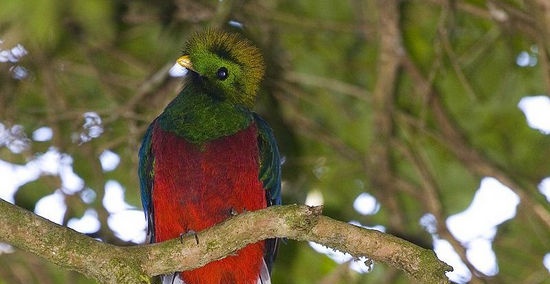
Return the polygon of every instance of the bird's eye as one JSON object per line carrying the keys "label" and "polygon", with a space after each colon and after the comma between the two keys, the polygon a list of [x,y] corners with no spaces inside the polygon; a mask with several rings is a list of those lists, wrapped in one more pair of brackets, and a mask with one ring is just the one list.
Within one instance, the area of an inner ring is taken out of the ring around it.
{"label": "bird's eye", "polygon": [[227,79],[228,75],[228,71],[226,67],[222,67],[218,69],[216,75],[219,80],[223,80]]}

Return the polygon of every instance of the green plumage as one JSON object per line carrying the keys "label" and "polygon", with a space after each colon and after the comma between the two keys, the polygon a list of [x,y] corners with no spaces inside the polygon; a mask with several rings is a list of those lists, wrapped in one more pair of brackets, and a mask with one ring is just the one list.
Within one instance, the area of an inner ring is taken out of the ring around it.
{"label": "green plumage", "polygon": [[[190,230],[202,230],[231,217],[233,211],[259,210],[268,206],[281,204],[280,187],[280,158],[274,136],[267,123],[251,110],[264,72],[262,57],[257,49],[238,35],[209,30],[195,35],[190,39],[178,63],[189,70],[184,88],[157,119],[148,128],[141,147],[139,171],[143,205],[148,222],[148,234],[152,242],[161,242],[178,236]],[[233,255],[191,271],[179,272],[163,275],[163,283],[189,283],[270,283],[270,272],[277,248],[277,239],[269,239],[246,246]]]}
{"label": "green plumage", "polygon": [[180,94],[166,109],[158,118],[161,127],[165,130],[173,132],[191,142],[197,144],[201,144],[208,141],[233,134],[249,126],[252,120],[252,115],[250,111],[242,107],[234,105],[223,100],[204,95],[200,90],[195,90],[194,84],[189,84]]}
{"label": "green plumage", "polygon": [[[249,126],[253,119],[251,109],[254,103],[260,81],[264,73],[264,67],[260,51],[247,41],[232,34],[210,30],[193,36],[186,46],[184,53],[189,55],[193,68],[185,88],[170,104],[159,118],[159,123],[163,129],[173,132],[193,143],[201,144],[208,141],[233,134]],[[220,77],[220,71],[225,72],[226,77]]]}
{"label": "green plumage", "polygon": [[[212,30],[207,30],[206,32],[195,34],[187,43],[184,53],[188,54],[196,72],[208,81],[205,87],[220,98],[224,98],[236,105],[241,105],[250,109],[253,107],[255,99],[265,68],[260,51],[247,40],[240,37],[236,34],[228,33],[223,33]],[[225,67],[229,70],[229,76],[224,80],[216,80],[216,75],[221,65]]]}

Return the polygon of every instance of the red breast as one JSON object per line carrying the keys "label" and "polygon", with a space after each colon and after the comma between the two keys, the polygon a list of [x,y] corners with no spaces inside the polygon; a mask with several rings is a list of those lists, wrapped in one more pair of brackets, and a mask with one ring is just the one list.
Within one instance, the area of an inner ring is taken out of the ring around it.
{"label": "red breast", "polygon": [[[198,232],[230,217],[232,212],[252,211],[267,207],[265,191],[259,178],[259,154],[257,140],[257,129],[255,124],[231,136],[220,138],[200,145],[192,144],[170,132],[162,130],[158,124],[154,127],[152,139],[154,162],[154,178],[152,196],[155,230],[155,242],[159,242],[177,237],[191,230]],[[234,255],[212,263],[198,269],[181,273],[186,284],[203,283],[256,283],[262,263],[264,246],[264,241],[245,247]]]}

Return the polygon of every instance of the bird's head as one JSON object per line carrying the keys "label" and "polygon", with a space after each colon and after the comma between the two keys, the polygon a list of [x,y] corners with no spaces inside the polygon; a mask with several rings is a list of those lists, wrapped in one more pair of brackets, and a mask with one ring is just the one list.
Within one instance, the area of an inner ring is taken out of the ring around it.
{"label": "bird's head", "polygon": [[236,105],[241,105],[248,108],[252,108],[262,78],[264,74],[264,64],[260,51],[247,40],[242,38],[237,34],[223,32],[212,30],[207,31],[195,34],[186,44],[183,56],[178,59],[178,63],[190,71],[195,73],[210,95],[212,95],[221,100],[227,100]]}

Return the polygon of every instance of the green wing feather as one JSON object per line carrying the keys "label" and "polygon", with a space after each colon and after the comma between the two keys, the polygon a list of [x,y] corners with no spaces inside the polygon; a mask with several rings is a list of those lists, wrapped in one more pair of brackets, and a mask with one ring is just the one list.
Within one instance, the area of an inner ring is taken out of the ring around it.
{"label": "green wing feather", "polygon": [[254,113],[254,118],[258,128],[258,142],[260,154],[260,167],[259,178],[263,183],[264,187],[266,190],[266,196],[269,206],[274,205],[281,205],[281,159],[274,135],[270,127],[261,117]]}
{"label": "green wing feather", "polygon": [[[260,154],[260,165],[259,178],[263,183],[264,188],[266,191],[266,198],[268,206],[277,205],[281,205],[281,160],[278,148],[272,131],[268,124],[260,117],[255,113],[253,114],[258,130],[258,142]],[[270,272],[277,253],[279,240],[280,239],[274,238],[265,240],[264,260],[268,270]]]}
{"label": "green wing feather", "polygon": [[156,121],[155,119],[148,128],[143,139],[139,154],[138,175],[140,180],[141,196],[142,204],[146,219],[148,224],[147,237],[149,241],[153,241],[153,230],[154,226],[153,221],[153,210],[151,202],[151,197],[153,184],[154,168],[154,158],[151,145],[153,128]]}

